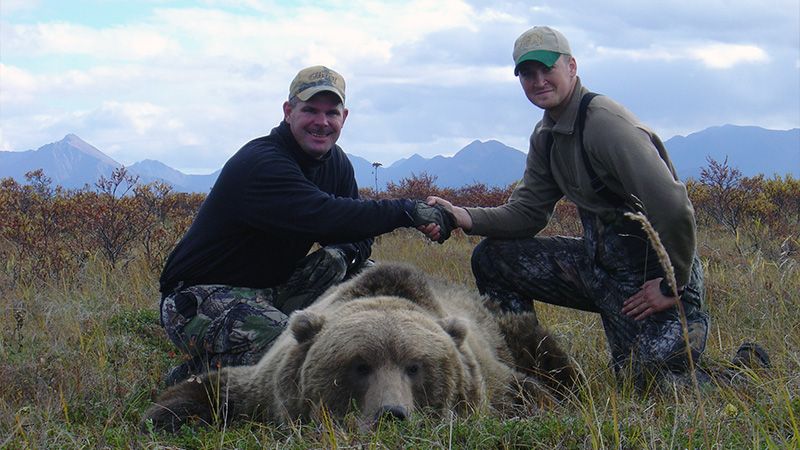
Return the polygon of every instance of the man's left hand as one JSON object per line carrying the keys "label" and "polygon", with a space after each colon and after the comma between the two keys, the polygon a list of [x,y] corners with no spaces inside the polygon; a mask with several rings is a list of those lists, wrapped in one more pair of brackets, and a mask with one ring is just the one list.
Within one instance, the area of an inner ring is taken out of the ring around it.
{"label": "man's left hand", "polygon": [[665,296],[661,291],[660,286],[661,278],[645,281],[640,290],[625,301],[622,308],[622,313],[636,320],[642,320],[653,314],[666,310],[676,305],[679,298]]}

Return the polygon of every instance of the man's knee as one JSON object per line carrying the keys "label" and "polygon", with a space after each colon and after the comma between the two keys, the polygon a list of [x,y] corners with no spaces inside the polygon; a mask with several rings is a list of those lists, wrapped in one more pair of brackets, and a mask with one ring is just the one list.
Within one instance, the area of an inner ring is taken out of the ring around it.
{"label": "man's knee", "polygon": [[495,248],[495,241],[485,238],[479,242],[473,251],[471,259],[471,267],[478,291],[482,294],[486,295],[490,285],[495,284],[497,280],[501,279],[497,273],[498,264]]}
{"label": "man's knee", "polygon": [[504,250],[501,243],[506,244],[510,241],[494,240],[488,238],[481,241],[474,249],[471,262],[477,288],[480,293],[488,297],[490,303],[502,311],[509,312],[533,312],[531,299],[519,292],[517,283],[513,282],[514,278],[507,262],[502,261]]}
{"label": "man's knee", "polygon": [[258,302],[243,301],[229,309],[216,321],[207,333],[210,353],[229,353],[258,352],[262,347],[270,345],[287,326],[288,317],[274,307]]}
{"label": "man's knee", "polygon": [[471,264],[473,273],[476,278],[484,274],[487,265],[485,264],[486,246],[486,239],[482,239],[476,246],[473,250],[471,258]]}
{"label": "man's knee", "polygon": [[471,261],[472,271],[480,286],[481,280],[496,278],[496,274],[498,266],[498,260],[502,252],[499,244],[501,241],[489,238],[485,238],[479,242],[473,250]]}
{"label": "man's knee", "polygon": [[687,371],[692,364],[697,364],[705,349],[708,333],[709,322],[706,313],[696,312],[687,318],[685,331],[681,319],[676,320],[660,329],[658,333],[649,334],[646,330],[639,338],[640,344],[638,350],[639,356],[644,363],[660,367],[669,371],[678,373]]}
{"label": "man's knee", "polygon": [[[198,352],[197,344],[199,336],[196,336],[198,330],[202,328],[201,323],[206,324],[209,322],[203,317],[198,317],[197,312],[198,302],[194,295],[189,292],[180,291],[165,297],[161,303],[161,322],[169,339],[179,348],[186,353],[192,355]],[[192,330],[194,330],[195,335],[192,335]]]}
{"label": "man's knee", "polygon": [[[198,285],[187,288],[164,299],[162,306],[162,314],[165,329],[170,339],[182,350],[189,354],[206,360],[210,357],[221,355],[235,359],[241,359],[240,364],[253,363],[266,351],[281,332],[286,328],[288,316],[273,306],[274,292],[270,289],[255,289],[215,285]],[[223,363],[229,362],[226,358]]]}

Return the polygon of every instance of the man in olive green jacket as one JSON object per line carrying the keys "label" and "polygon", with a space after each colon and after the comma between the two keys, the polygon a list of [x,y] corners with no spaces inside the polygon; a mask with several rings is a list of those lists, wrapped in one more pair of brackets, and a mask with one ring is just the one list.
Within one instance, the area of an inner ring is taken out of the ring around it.
{"label": "man in olive green jacket", "polygon": [[[488,236],[473,250],[472,265],[478,289],[499,303],[504,310],[514,312],[533,311],[532,299],[601,314],[615,370],[631,369],[637,381],[645,382],[644,375],[685,374],[690,365],[688,353],[696,363],[705,348],[709,318],[703,307],[703,269],[695,251],[695,223],[693,207],[661,140],[622,106],[605,96],[591,97],[577,75],[577,64],[564,35],[548,27],[535,27],[518,37],[513,52],[516,74],[528,99],[545,113],[533,132],[523,178],[506,204],[492,208],[463,208],[437,197],[429,197],[429,204],[439,203],[455,215],[458,226],[470,234]],[[535,236],[546,226],[557,202],[564,196],[577,205],[584,230],[583,238]],[[642,212],[658,233],[674,269],[677,293],[670,287],[654,250],[639,224],[626,217],[625,212]],[[436,225],[419,227],[434,240],[439,238]],[[678,301],[684,308],[688,334],[683,333]]]}

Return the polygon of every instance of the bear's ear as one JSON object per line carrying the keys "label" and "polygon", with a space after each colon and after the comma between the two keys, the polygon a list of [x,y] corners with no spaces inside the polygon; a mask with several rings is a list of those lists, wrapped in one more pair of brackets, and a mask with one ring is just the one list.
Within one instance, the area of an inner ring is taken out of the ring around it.
{"label": "bear's ear", "polygon": [[464,320],[456,317],[447,317],[438,321],[439,325],[452,337],[457,347],[463,343],[468,331],[467,325]]}
{"label": "bear's ear", "polygon": [[315,337],[317,333],[321,330],[325,322],[324,316],[301,310],[294,313],[290,319],[289,328],[297,342],[301,344],[305,342],[309,341]]}

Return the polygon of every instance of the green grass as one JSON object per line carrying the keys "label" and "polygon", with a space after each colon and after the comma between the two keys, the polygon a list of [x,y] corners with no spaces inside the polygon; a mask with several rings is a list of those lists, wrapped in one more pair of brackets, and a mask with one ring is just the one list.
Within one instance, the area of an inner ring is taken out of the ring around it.
{"label": "green grass", "polygon": [[[797,254],[766,256],[768,252],[739,253],[733,241],[720,232],[701,232],[700,251],[707,273],[707,301],[713,319],[706,354],[710,360],[727,361],[741,342],[754,339],[769,350],[774,368],[766,373],[747,373],[742,387],[702,387],[699,397],[693,389],[681,387],[648,396],[637,395],[630,387],[618,386],[609,366],[603,329],[597,316],[536,303],[540,319],[560,338],[589,381],[584,389],[574,398],[550,410],[531,409],[518,417],[500,418],[478,413],[464,417],[433,418],[420,415],[405,423],[385,423],[376,431],[367,433],[331,423],[318,423],[281,427],[256,423],[240,423],[226,429],[186,427],[175,435],[139,431],[141,414],[164,387],[162,378],[167,369],[180,360],[158,324],[157,274],[138,261],[113,270],[92,258],[74,282],[22,286],[11,282],[11,264],[0,275],[0,448],[290,448],[716,448],[800,448],[800,268]],[[435,275],[474,287],[469,258],[477,238],[458,235],[443,245],[428,242],[412,229],[381,236],[376,241],[374,259],[410,262]]]}

